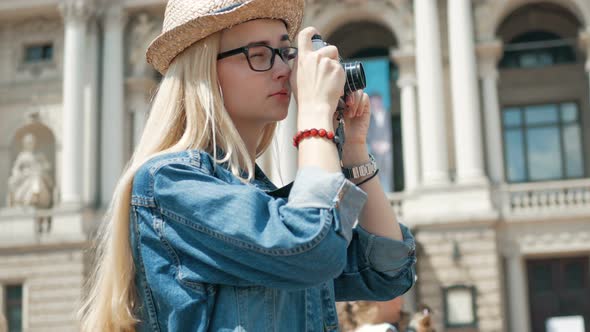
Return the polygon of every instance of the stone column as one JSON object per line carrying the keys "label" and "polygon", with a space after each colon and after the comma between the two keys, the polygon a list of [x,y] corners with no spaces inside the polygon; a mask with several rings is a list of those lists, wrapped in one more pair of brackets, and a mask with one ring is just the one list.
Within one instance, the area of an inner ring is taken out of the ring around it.
{"label": "stone column", "polygon": [[446,124],[444,103],[441,47],[439,31],[440,31],[437,2],[432,0],[415,0],[414,4],[415,18],[417,72],[418,84],[420,128],[423,186],[437,186],[449,184],[449,171]]}
{"label": "stone column", "polygon": [[457,177],[456,182],[460,184],[486,183],[484,167],[484,158],[482,149],[481,122],[475,52],[471,0],[448,0],[449,47],[453,110],[454,130]]}
{"label": "stone column", "polygon": [[530,331],[529,314],[526,274],[523,257],[518,250],[512,250],[506,257],[507,263],[507,280],[506,284],[508,297],[508,310],[510,317],[508,318],[509,322],[509,331]]}
{"label": "stone column", "polygon": [[502,146],[502,133],[501,118],[498,91],[498,73],[497,64],[502,54],[502,41],[494,41],[478,44],[477,49],[479,68],[479,74],[482,81],[483,107],[484,112],[488,175],[491,183],[496,185],[505,182],[504,165],[504,156]]}
{"label": "stone column", "polygon": [[111,2],[105,10],[103,19],[104,35],[102,101],[101,124],[102,133],[101,142],[101,206],[107,206],[111,199],[114,189],[126,162],[126,153],[124,128],[126,119],[124,107],[124,64],[123,33],[126,20],[126,16],[121,4],[117,2]]}
{"label": "stone column", "polygon": [[90,9],[87,3],[81,0],[68,0],[61,3],[59,7],[64,19],[63,103],[62,118],[62,134],[60,162],[61,166],[59,179],[61,203],[65,205],[77,205],[82,202],[83,168],[84,161],[83,144],[84,84],[84,76],[86,60],[86,22]]}
{"label": "stone column", "polygon": [[297,130],[297,105],[292,96],[287,118],[279,122],[273,141],[266,151],[258,160],[259,165],[261,166],[273,183],[279,187],[293,181],[297,172],[298,166],[298,154],[297,150],[292,144],[292,139]]}
{"label": "stone column", "polygon": [[297,150],[293,145],[293,137],[297,131],[297,107],[294,96],[292,96],[287,118],[279,123],[279,126],[277,132],[278,144],[278,157],[280,169],[280,178],[274,177],[277,180],[282,180],[274,182],[280,184],[280,183],[287,184],[294,180],[298,169],[298,154]]}
{"label": "stone column", "polygon": [[419,154],[420,147],[419,142],[418,116],[416,106],[416,86],[415,55],[411,52],[407,52],[396,50],[391,50],[390,55],[391,59],[398,65],[399,71],[399,77],[397,84],[401,91],[401,116],[402,126],[403,148],[404,175],[405,191],[410,192],[416,189],[418,185],[420,169]]}
{"label": "stone column", "polygon": [[98,191],[97,189],[98,167],[98,125],[99,121],[98,110],[99,99],[98,94],[99,90],[98,87],[99,50],[98,29],[97,20],[94,15],[88,22],[87,59],[87,72],[86,83],[84,89],[84,171],[84,187],[83,196],[85,205],[92,205],[96,203]]}

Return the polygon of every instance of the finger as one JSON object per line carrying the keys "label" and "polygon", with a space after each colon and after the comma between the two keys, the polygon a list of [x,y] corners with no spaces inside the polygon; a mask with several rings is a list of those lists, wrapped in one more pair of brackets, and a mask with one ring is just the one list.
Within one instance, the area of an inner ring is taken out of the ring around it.
{"label": "finger", "polygon": [[318,53],[323,56],[327,57],[333,60],[339,60],[339,54],[338,50],[335,46],[331,45],[327,46],[326,46],[316,51]]}
{"label": "finger", "polygon": [[353,108],[355,111],[355,115],[358,115],[359,109],[362,104],[363,91],[362,89],[354,92],[354,103]]}
{"label": "finger", "polygon": [[355,101],[355,95],[354,93],[346,96],[346,105],[350,107],[354,105]]}
{"label": "finger", "polygon": [[370,113],[370,101],[369,97],[367,93],[363,93],[361,99],[359,107],[357,109],[357,116],[362,116],[365,112],[369,111]]}
{"label": "finger", "polygon": [[298,51],[300,54],[304,54],[313,51],[312,42],[311,43],[312,36],[319,33],[316,28],[312,27],[307,27],[300,31],[300,32],[298,36]]}

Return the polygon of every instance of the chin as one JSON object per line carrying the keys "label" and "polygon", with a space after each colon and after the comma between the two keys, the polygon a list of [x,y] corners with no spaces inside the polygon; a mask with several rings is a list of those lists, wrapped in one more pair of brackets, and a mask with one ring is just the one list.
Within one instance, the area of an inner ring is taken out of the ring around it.
{"label": "chin", "polygon": [[287,117],[289,109],[288,105],[281,105],[283,106],[276,107],[276,106],[268,111],[266,114],[268,115],[268,120],[271,121],[281,121],[285,119]]}

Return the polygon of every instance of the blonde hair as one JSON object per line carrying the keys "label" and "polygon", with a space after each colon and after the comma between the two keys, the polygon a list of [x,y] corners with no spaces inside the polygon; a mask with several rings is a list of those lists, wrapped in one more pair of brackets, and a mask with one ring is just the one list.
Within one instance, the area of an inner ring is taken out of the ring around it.
{"label": "blonde hair", "polygon": [[[219,49],[220,33],[216,33],[197,42],[180,54],[172,63],[165,75],[153,100],[149,116],[142,135],[130,161],[116,186],[111,203],[97,235],[94,270],[87,282],[88,294],[79,312],[82,331],[134,331],[138,320],[134,315],[134,310],[138,304],[138,297],[134,282],[134,265],[129,238],[129,215],[133,179],[136,172],[146,161],[158,155],[192,149],[199,149],[211,153],[216,163],[225,164],[230,171],[244,182],[251,181],[254,173],[252,162],[245,145],[224,106],[217,75],[216,59]],[[271,143],[276,127],[276,122],[266,126],[258,143],[256,157],[262,154]],[[217,148],[225,152],[220,160],[217,156]],[[241,176],[244,167],[247,177]]]}

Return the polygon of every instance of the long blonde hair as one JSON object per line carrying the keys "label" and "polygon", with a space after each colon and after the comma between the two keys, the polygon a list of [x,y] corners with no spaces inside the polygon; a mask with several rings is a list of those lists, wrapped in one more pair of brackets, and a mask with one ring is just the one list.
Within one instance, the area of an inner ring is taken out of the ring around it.
{"label": "long blonde hair", "polygon": [[[211,153],[218,164],[225,163],[231,172],[245,182],[251,181],[254,173],[252,162],[245,145],[224,106],[217,75],[216,59],[219,49],[220,33],[216,33],[190,46],[173,61],[165,75],[153,100],[149,116],[144,131],[131,159],[116,186],[110,206],[97,235],[94,270],[87,282],[88,294],[79,312],[82,331],[135,331],[135,325],[138,321],[133,312],[139,301],[134,283],[134,266],[129,237],[129,219],[132,185],[135,172],[148,160],[161,154],[192,149],[200,149]],[[257,156],[263,153],[272,141],[276,127],[276,123],[266,125],[257,147]],[[221,159],[217,158],[217,147],[225,152]],[[245,168],[247,176],[243,178],[241,170]]]}

